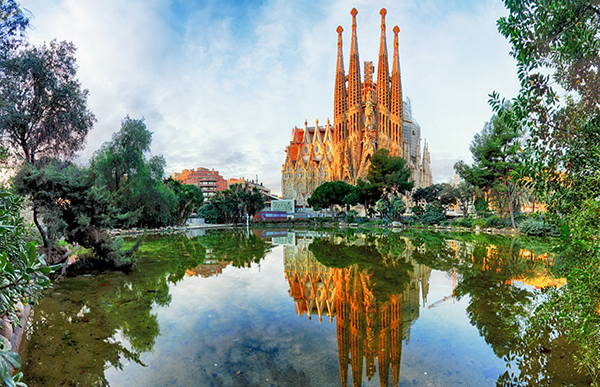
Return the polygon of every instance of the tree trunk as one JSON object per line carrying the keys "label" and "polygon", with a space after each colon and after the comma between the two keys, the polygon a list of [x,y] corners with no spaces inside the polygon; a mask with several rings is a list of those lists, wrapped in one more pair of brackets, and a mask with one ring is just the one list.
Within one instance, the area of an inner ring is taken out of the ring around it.
{"label": "tree trunk", "polygon": [[512,198],[510,192],[510,183],[507,182],[507,188],[508,198],[509,204],[508,202],[511,220],[512,228],[516,228],[514,217],[513,208]]}
{"label": "tree trunk", "polygon": [[47,252],[49,248],[49,242],[46,231],[43,228],[41,224],[38,219],[38,215],[39,213],[37,208],[34,203],[33,206],[33,217],[34,223],[38,229],[42,238],[44,246]]}

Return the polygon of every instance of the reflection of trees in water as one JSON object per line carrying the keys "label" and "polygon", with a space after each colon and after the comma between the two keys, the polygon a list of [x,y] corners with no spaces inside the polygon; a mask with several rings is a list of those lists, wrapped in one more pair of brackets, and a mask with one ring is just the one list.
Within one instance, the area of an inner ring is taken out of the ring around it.
{"label": "reflection of trees in water", "polygon": [[[544,286],[558,283],[549,278],[553,263],[546,253],[550,248],[541,238],[493,236],[495,235],[455,234],[448,236],[442,234],[422,233],[416,237],[424,241],[421,252],[412,254],[417,261],[431,263],[441,268],[454,268],[461,278],[453,294],[459,298],[469,295],[470,301],[467,312],[470,320],[498,357],[506,361],[508,370],[498,378],[497,386],[544,386],[585,385],[585,376],[577,371],[573,359],[574,347],[566,342],[564,333],[549,321],[547,329],[532,329],[530,318],[540,295],[521,287],[515,286],[515,281]],[[443,239],[448,240],[444,247]]]}
{"label": "reflection of trees in water", "polygon": [[[160,332],[157,316],[152,307],[158,306],[167,307],[171,301],[169,286],[178,282],[186,275],[186,270],[197,268],[208,257],[229,262],[238,267],[248,266],[251,262],[259,262],[270,248],[268,244],[254,235],[234,231],[209,233],[203,237],[193,238],[182,235],[148,238],[138,252],[140,259],[137,269],[128,274],[113,272],[86,277],[82,276],[67,279],[55,285],[53,292],[39,303],[31,320],[28,348],[21,354],[26,363],[24,367],[26,382],[32,385],[57,386],[62,385],[109,386],[104,376],[104,370],[110,366],[122,369],[124,360],[140,363],[139,358],[142,353],[151,351]],[[125,340],[126,344],[121,343],[121,335]]]}
{"label": "reflection of trees in water", "polygon": [[[153,305],[168,306],[171,300],[169,285],[176,283],[184,277],[186,268],[197,266],[204,258],[204,248],[195,240],[180,235],[157,239],[149,238],[138,252],[142,257],[136,270],[128,274],[113,272],[86,277],[82,276],[67,279],[55,285],[52,293],[40,301],[30,322],[27,347],[22,353],[26,381],[29,385],[52,386],[66,385],[109,386],[104,376],[104,370],[110,366],[122,370],[124,360],[140,363],[139,356],[144,352],[151,351],[160,332],[156,314],[152,312]],[[128,345],[122,344],[119,335],[123,336]]]}
{"label": "reflection of trees in water", "polygon": [[201,245],[217,260],[230,262],[234,267],[246,267],[253,263],[258,263],[270,250],[270,245],[253,233],[247,234],[242,230],[214,230],[198,238]]}
{"label": "reflection of trees in water", "polygon": [[[420,282],[423,299],[427,298],[429,273],[431,269],[456,273],[459,280],[453,295],[459,298],[469,295],[468,317],[497,356],[518,371],[518,376],[508,371],[499,377],[498,385],[523,385],[550,386],[573,380],[582,380],[583,375],[576,372],[572,356],[573,348],[567,344],[563,334],[558,330],[531,332],[529,320],[537,294],[516,285],[512,282],[551,284],[547,277],[550,271],[551,261],[545,253],[549,249],[539,239],[469,234],[451,234],[412,231],[407,233],[384,236],[362,235],[353,233],[349,235],[331,234],[328,238],[299,240],[297,246],[286,247],[286,276],[290,284],[290,294],[295,298],[299,314],[307,313],[326,314],[337,317],[341,378],[345,384],[349,363],[352,367],[354,384],[359,386],[364,357],[369,380],[375,369],[373,358],[377,357],[381,368],[387,370],[391,363],[396,386],[397,373],[393,366],[399,363],[402,337],[409,334],[409,326],[398,336],[389,336],[388,332],[398,332],[397,327],[392,321],[403,321],[404,325],[418,317],[419,289],[410,285]],[[392,343],[386,354],[397,354],[397,358],[379,357],[383,353],[381,343]],[[384,310],[390,318],[389,323],[379,326],[379,322],[388,321],[380,315]],[[416,313],[407,313],[413,307]],[[404,307],[398,308],[397,301]]]}

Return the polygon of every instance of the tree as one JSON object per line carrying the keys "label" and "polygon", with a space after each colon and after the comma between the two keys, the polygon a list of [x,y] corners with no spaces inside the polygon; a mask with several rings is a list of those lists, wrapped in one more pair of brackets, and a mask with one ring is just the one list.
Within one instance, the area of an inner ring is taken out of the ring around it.
{"label": "tree", "polygon": [[18,194],[30,197],[44,224],[37,224],[43,239],[48,262],[59,263],[61,259],[50,255],[50,248],[55,245],[57,240],[63,238],[68,242],[93,250],[97,257],[114,267],[132,266],[134,264],[133,255],[141,242],[141,238],[132,249],[121,251],[122,240],[113,240],[107,230],[112,227],[119,214],[110,199],[108,191],[100,187],[94,186],[95,177],[91,171],[71,164],[52,162],[38,170],[26,163],[14,179],[15,190]]}
{"label": "tree", "polygon": [[381,197],[382,192],[381,188],[377,185],[363,180],[359,178],[357,182],[356,189],[358,193],[360,203],[364,204],[366,216],[369,216],[369,210],[371,206],[375,205],[376,201]]}
{"label": "tree", "polygon": [[343,181],[333,181],[331,182],[326,182],[317,187],[308,200],[307,203],[316,210],[319,210],[325,208],[329,208],[331,213],[333,213],[333,207],[336,205],[342,206],[348,202],[353,202],[357,199],[353,186]]}
{"label": "tree", "polygon": [[178,200],[177,208],[174,214],[174,220],[175,224],[181,224],[195,211],[197,212],[202,205],[204,199],[203,194],[201,189],[195,185],[183,184],[176,180],[169,178],[165,180],[165,184],[174,192]]}
{"label": "tree", "polygon": [[445,220],[446,210],[439,201],[435,201],[427,204],[421,217],[421,222],[428,224],[437,224],[442,221]]}
{"label": "tree", "polygon": [[0,3],[0,45],[2,48],[1,53],[5,54],[19,45],[24,37],[26,28],[29,26],[29,19],[27,18],[17,2],[13,0],[2,0]]}
{"label": "tree", "polygon": [[381,213],[383,217],[389,218],[396,221],[405,213],[406,209],[406,205],[403,199],[399,197],[394,197],[389,201],[386,199],[380,199],[376,204],[377,211]]}
{"label": "tree", "polygon": [[[512,109],[504,109],[505,103],[496,92],[490,96],[492,107],[513,127],[526,127],[528,134],[524,163],[514,172],[515,181],[530,189],[548,205],[548,219],[559,227],[562,237],[557,250],[567,261],[561,274],[567,276],[567,289],[552,293],[548,302],[538,308],[538,320],[545,322],[552,318],[563,326],[569,333],[570,338],[579,348],[578,362],[589,374],[595,387],[600,384],[600,346],[599,335],[600,317],[597,312],[600,295],[595,289],[600,279],[598,268],[600,264],[600,225],[597,220],[600,215],[600,206],[597,200],[600,195],[600,87],[600,37],[600,4],[594,1],[546,0],[504,0],[510,14],[498,20],[499,32],[510,40],[512,46],[511,55],[517,60],[518,74],[521,87],[518,95],[511,100]],[[556,90],[557,85],[565,91],[562,96]]]}
{"label": "tree", "polygon": [[54,41],[37,47],[28,47],[4,58],[0,58],[0,131],[3,141],[18,157],[35,166],[42,157],[69,159],[84,146],[86,137],[95,122],[95,117],[87,108],[88,90],[82,90],[76,74],[75,46],[71,43]]}
{"label": "tree", "polygon": [[265,203],[263,196],[260,192],[257,187],[251,187],[247,184],[235,184],[228,189],[223,191],[217,191],[216,195],[211,198],[210,203],[212,207],[203,208],[203,210],[210,214],[216,212],[220,215],[218,219],[224,223],[240,223],[247,217],[253,217],[264,208]]}
{"label": "tree", "polygon": [[147,128],[143,119],[132,119],[128,115],[122,120],[120,130],[113,134],[111,141],[105,143],[95,152],[91,162],[91,168],[97,177],[96,185],[106,188],[112,195],[112,199],[120,214],[116,226],[127,228],[133,225],[137,225],[149,227],[158,227],[170,225],[180,217],[176,214],[178,210],[178,204],[180,199],[172,189],[163,182],[164,169],[166,162],[162,156],[153,156],[147,160],[146,155],[150,150],[152,139],[152,133]]}
{"label": "tree", "polygon": [[395,156],[389,156],[389,150],[382,148],[373,153],[371,160],[371,164],[369,167],[367,178],[370,183],[381,189],[382,194],[390,198],[399,194],[405,195],[404,193],[411,190],[414,186],[414,182],[409,181],[410,177],[410,169],[403,158]]}
{"label": "tree", "polygon": [[112,192],[118,191],[126,180],[139,173],[144,173],[148,174],[150,171],[148,167],[144,165],[146,162],[144,154],[149,152],[152,141],[152,133],[147,128],[144,122],[144,118],[140,119],[133,119],[128,115],[122,120],[120,130],[112,135],[111,141],[105,143],[96,151],[92,160],[92,167],[96,170],[99,175],[99,183],[105,186]]}
{"label": "tree", "polygon": [[519,128],[510,126],[501,116],[494,115],[490,121],[485,124],[481,132],[475,135],[469,147],[474,161],[473,165],[468,165],[461,160],[454,165],[456,171],[462,179],[473,185],[484,189],[498,197],[498,205],[500,209],[507,207],[510,215],[512,227],[516,227],[514,216],[514,193],[515,187],[511,179],[511,173],[516,170],[520,162],[518,151],[520,147],[519,140],[521,136]]}
{"label": "tree", "polygon": [[454,187],[447,183],[442,183],[438,184],[433,184],[427,187],[419,188],[412,193],[412,197],[413,201],[417,202],[423,200],[427,203],[432,203],[436,201],[440,202],[443,205],[451,205],[456,203],[457,197],[457,193]]}
{"label": "tree", "polygon": [[435,201],[439,201],[439,197],[443,187],[439,184],[433,184],[427,187],[422,187],[415,190],[412,194],[412,199],[416,204],[422,200],[427,203],[431,203]]}
{"label": "tree", "polygon": [[458,185],[456,189],[457,201],[460,207],[463,214],[463,218],[465,218],[469,212],[469,206],[473,201],[474,196],[475,192],[474,186],[467,182],[463,180]]}
{"label": "tree", "polygon": [[457,204],[458,197],[458,193],[456,188],[454,188],[451,184],[445,183],[441,183],[442,190],[439,195],[439,200],[442,205],[446,206],[453,205]]}

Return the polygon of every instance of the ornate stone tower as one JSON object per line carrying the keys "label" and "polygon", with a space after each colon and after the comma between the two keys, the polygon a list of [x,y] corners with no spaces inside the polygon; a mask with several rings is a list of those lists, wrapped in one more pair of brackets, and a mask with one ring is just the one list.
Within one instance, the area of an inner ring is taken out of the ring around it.
{"label": "ornate stone tower", "polygon": [[344,73],[342,47],[342,26],[338,27],[338,53],[334,102],[334,123],[336,144],[335,145],[336,156],[333,166],[333,178],[355,184],[359,178],[365,179],[373,152],[380,148],[386,148],[395,156],[403,156],[404,143],[402,125],[403,120],[402,91],[400,75],[398,45],[398,26],[394,30],[395,34],[393,68],[390,78],[389,63],[386,36],[386,24],[385,19],[387,12],[384,7],[381,11],[381,33],[376,83],[372,80],[373,68],[372,62],[365,62],[365,73],[364,80],[361,79],[357,32],[357,9],[352,9],[352,32],[350,53],[349,72],[346,78]]}
{"label": "ornate stone tower", "polygon": [[[357,18],[358,12],[355,8],[351,10],[352,20],[352,31],[348,74],[345,73],[342,45],[342,26],[337,27],[338,43],[334,96],[333,126],[329,122],[323,127],[319,127],[318,122],[314,127],[294,128],[290,145],[286,149],[287,155],[282,170],[282,192],[284,198],[293,198],[298,200],[298,204],[303,205],[316,187],[326,181],[342,180],[355,185],[360,177],[365,181],[373,152],[381,148],[389,149],[391,155],[403,157],[411,168],[416,187],[422,182],[432,180],[421,178],[423,169],[430,173],[429,165],[425,166],[421,163],[420,154],[414,147],[418,147],[420,142],[420,129],[410,114],[405,114],[401,84],[398,35],[400,30],[398,26],[394,26],[394,53],[392,61],[392,70],[390,75],[386,33],[386,8],[381,9],[381,30],[376,79],[373,82],[373,62],[364,62],[364,80],[361,75],[357,31]],[[410,133],[418,133],[417,138],[405,138],[406,124],[411,125]]]}

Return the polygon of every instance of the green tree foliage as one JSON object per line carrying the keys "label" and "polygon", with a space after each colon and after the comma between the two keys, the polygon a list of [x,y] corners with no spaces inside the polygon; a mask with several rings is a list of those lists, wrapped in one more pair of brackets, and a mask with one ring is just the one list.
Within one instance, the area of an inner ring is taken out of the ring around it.
{"label": "green tree foliage", "polygon": [[86,137],[95,122],[95,117],[87,108],[88,90],[82,90],[76,74],[75,46],[71,43],[54,41],[37,47],[28,47],[4,58],[0,57],[0,131],[3,142],[20,158],[33,165],[37,165],[38,160],[47,157],[69,159],[84,146]]}
{"label": "green tree foliage", "polygon": [[390,215],[393,220],[398,220],[406,211],[406,204],[402,198],[398,197],[395,197],[391,199],[390,204]]}
{"label": "green tree foliage", "polygon": [[443,205],[448,205],[455,204],[457,200],[458,194],[455,188],[451,185],[447,183],[441,183],[439,184],[433,184],[427,187],[422,187],[415,190],[412,194],[412,199],[416,202],[423,200],[427,203],[432,203],[436,201],[440,202]]}
{"label": "green tree foliage", "polygon": [[247,184],[234,184],[228,189],[223,191],[219,191],[210,199],[210,203],[201,208],[201,214],[208,216],[209,221],[221,223],[237,223],[244,222],[247,216],[252,218],[265,207],[265,202],[263,196],[256,187],[251,187]]}
{"label": "green tree foliage", "polygon": [[230,262],[234,267],[247,267],[254,263],[259,263],[270,250],[270,245],[256,235],[252,234],[248,235],[244,232],[227,230],[229,231],[224,231],[210,232],[206,235],[198,238],[200,245],[210,250],[214,257],[220,261]]}
{"label": "green tree foliage", "polygon": [[194,185],[183,184],[176,180],[169,178],[165,180],[165,184],[174,192],[177,197],[178,201],[177,207],[173,217],[175,224],[183,224],[186,220],[193,212],[197,212],[202,205],[204,200],[203,194],[201,189]]}
{"label": "green tree foliage", "polygon": [[[63,238],[69,243],[76,243],[86,248],[93,249],[96,256],[115,267],[129,266],[133,264],[133,254],[138,246],[126,251],[121,250],[122,240],[112,240],[107,230],[113,225],[118,214],[110,199],[107,191],[94,185],[95,177],[90,171],[73,165],[64,164],[53,162],[40,169],[34,168],[26,163],[14,179],[15,190],[18,194],[31,198],[36,212],[40,215],[43,222],[38,225],[43,238],[46,251],[50,251],[50,247],[55,245],[57,240]],[[60,258],[48,256],[47,260],[60,262]]]}
{"label": "green tree foliage", "polygon": [[25,15],[19,4],[14,0],[2,0],[0,3],[0,46],[4,49],[1,50],[2,54],[6,54],[20,44],[25,36],[25,31],[29,24],[29,20]]}
{"label": "green tree foliage", "polygon": [[422,200],[427,203],[431,203],[435,201],[439,201],[439,196],[443,187],[439,184],[433,184],[427,187],[422,187],[415,190],[412,194],[412,199],[417,203]]}
{"label": "green tree foliage", "polygon": [[127,115],[122,122],[120,130],[113,134],[111,141],[104,143],[91,160],[91,167],[97,177],[96,185],[107,189],[111,194],[115,205],[121,216],[115,225],[126,228],[135,225],[146,227],[158,227],[170,225],[173,221],[181,220],[179,208],[180,200],[188,201],[184,198],[191,191],[186,189],[187,194],[180,191],[184,197],[180,197],[171,189],[174,185],[165,185],[163,180],[165,161],[162,156],[154,156],[147,160],[146,155],[150,150],[152,139],[152,133],[147,129],[143,119],[132,119]]}
{"label": "green tree foliage", "polygon": [[[45,265],[43,257],[38,256],[36,242],[26,242],[26,236],[27,232],[20,214],[22,207],[23,199],[6,190],[0,190],[0,316],[7,316],[14,321],[18,321],[16,306],[19,302],[30,303],[35,303],[45,288],[49,286],[50,282],[46,275],[50,273],[54,268]],[[0,379],[4,385],[11,386],[17,385],[24,386],[20,383],[21,373],[11,376],[9,366],[17,369],[21,367],[21,360],[18,354],[9,351],[0,344]]]}
{"label": "green tree foliage", "polygon": [[326,182],[317,187],[308,200],[307,203],[316,210],[319,210],[325,208],[329,208],[331,213],[333,213],[333,209],[335,205],[343,206],[344,204],[357,203],[360,198],[360,192],[354,189],[352,185],[342,181],[333,181],[331,182]]}
{"label": "green tree foliage", "polygon": [[382,195],[386,196],[390,198],[401,194],[402,195],[413,188],[414,182],[409,181],[410,177],[410,169],[403,158],[395,156],[389,156],[389,150],[382,148],[373,153],[367,177],[368,181],[379,189],[381,189]]}
{"label": "green tree foliage", "polygon": [[461,209],[464,219],[468,215],[469,211],[469,205],[474,202],[475,189],[473,185],[463,180],[458,185],[455,191],[456,197],[457,202]]}
{"label": "green tree foliage", "polygon": [[489,195],[494,195],[498,198],[497,204],[500,209],[507,208],[511,218],[512,228],[516,227],[514,216],[514,208],[515,187],[511,179],[511,173],[517,168],[521,161],[518,152],[520,148],[519,140],[521,136],[520,130],[507,124],[502,116],[494,115],[490,121],[485,124],[481,132],[475,135],[469,147],[474,161],[473,165],[468,165],[461,160],[455,164],[454,168],[461,178],[474,186],[486,190]]}
{"label": "green tree foliage", "polygon": [[[22,350],[23,358],[31,359],[51,355],[56,361],[24,364],[25,381],[34,386],[60,386],[66,379],[71,385],[92,386],[109,386],[105,373],[107,365],[120,370],[128,363],[144,366],[141,355],[152,350],[161,332],[156,306],[167,307],[171,302],[170,286],[179,283],[186,275],[186,269],[193,269],[204,262],[206,253],[198,239],[179,234],[158,237],[148,236],[136,254],[138,262],[136,269],[126,275],[119,273],[104,273],[90,277],[76,276],[66,278],[56,285],[54,294],[40,300],[40,304],[29,323],[31,334],[29,345]],[[128,344],[110,338],[117,334],[123,335]],[[82,264],[77,268],[85,272],[90,266]],[[86,370],[83,374],[76,364],[81,364]],[[94,351],[81,350],[88,344]],[[81,313],[84,306],[90,313]],[[94,296],[89,296],[91,288]],[[61,372],[53,372],[60,367]],[[125,246],[132,246],[128,241]]]}
{"label": "green tree foliage", "polygon": [[328,267],[348,269],[351,275],[361,272],[371,274],[371,281],[374,285],[372,290],[377,302],[386,302],[394,294],[402,294],[406,285],[410,280],[410,274],[414,268],[411,262],[405,259],[404,254],[406,246],[405,242],[398,234],[374,239],[366,239],[364,245],[352,244],[348,237],[340,243],[335,243],[330,240],[315,238],[309,246],[309,249],[320,263]]}
{"label": "green tree foliage", "polygon": [[219,224],[226,223],[225,219],[222,215],[220,211],[216,208],[210,200],[209,200],[200,207],[198,211],[198,217],[204,218],[207,223],[215,224]]}
{"label": "green tree foliage", "polygon": [[406,209],[406,205],[403,199],[399,197],[394,197],[390,200],[384,199],[380,199],[376,204],[377,211],[384,217],[396,221],[405,213]]}
{"label": "green tree foliage", "polygon": [[371,164],[367,175],[370,198],[373,198],[378,192],[380,199],[377,203],[377,210],[385,217],[390,217],[396,220],[400,215],[398,211],[399,204],[395,199],[409,191],[413,188],[414,182],[410,181],[410,169],[403,158],[395,156],[390,156],[387,149],[382,148],[376,151],[371,158]]}
{"label": "green tree foliage", "polygon": [[147,128],[143,119],[131,119],[128,114],[122,121],[120,130],[112,135],[111,141],[104,143],[99,150],[96,151],[91,163],[94,170],[96,170],[99,176],[99,183],[105,186],[112,192],[118,191],[126,181],[140,173],[144,175],[150,175],[150,168],[144,155],[150,151],[152,140],[152,133]]}
{"label": "green tree foliage", "polygon": [[417,216],[421,218],[421,221],[427,224],[437,224],[445,219],[446,210],[445,206],[456,204],[458,200],[459,192],[451,185],[447,183],[443,183],[439,184],[433,184],[427,187],[419,188],[412,193],[412,199],[417,203],[424,200],[426,204],[424,208],[418,205],[413,207],[413,211]]}
{"label": "green tree foliage", "polygon": [[446,210],[439,201],[435,201],[427,204],[421,217],[421,221],[426,224],[437,224],[446,219],[445,218]]}
{"label": "green tree foliage", "polygon": [[381,188],[377,185],[363,180],[359,178],[356,187],[356,191],[358,192],[359,202],[364,205],[365,211],[368,216],[370,207],[374,205],[381,196]]}
{"label": "green tree foliage", "polygon": [[474,203],[474,206],[477,213],[480,217],[485,216],[486,214],[489,210],[489,206],[487,201],[486,200],[484,194],[476,196]]}
{"label": "green tree foliage", "polygon": [[[508,38],[512,46],[511,55],[517,60],[518,74],[521,86],[518,96],[511,100],[512,109],[503,109],[504,102],[495,92],[491,99],[492,105],[512,127],[525,127],[528,131],[528,137],[525,162],[514,174],[520,183],[529,188],[547,204],[551,221],[558,225],[563,235],[558,248],[568,263],[564,266],[567,277],[567,291],[556,292],[540,311],[537,318],[544,323],[553,322],[563,326],[579,348],[578,360],[591,377],[593,385],[600,386],[600,342],[598,330],[600,317],[596,311],[600,300],[597,284],[599,280],[600,254],[598,199],[600,195],[600,74],[600,4],[594,1],[542,0],[526,1],[504,0],[510,14],[498,20],[499,32]],[[559,95],[558,87],[565,91]]]}

